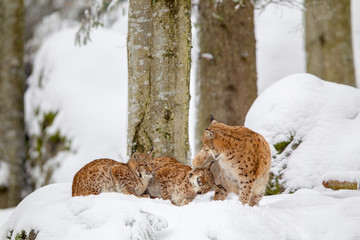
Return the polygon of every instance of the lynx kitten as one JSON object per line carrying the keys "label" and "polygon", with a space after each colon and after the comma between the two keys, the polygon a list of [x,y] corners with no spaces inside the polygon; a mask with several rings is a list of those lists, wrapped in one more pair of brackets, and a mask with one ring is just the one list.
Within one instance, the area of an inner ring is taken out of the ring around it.
{"label": "lynx kitten", "polygon": [[151,169],[147,163],[151,158],[152,152],[148,153],[137,153],[135,152],[126,164],[109,159],[100,159],[92,161],[79,170],[74,177],[72,187],[72,196],[84,196],[92,194],[96,195],[102,192],[117,192],[127,194],[132,194],[140,197],[145,191],[152,176]]}
{"label": "lynx kitten", "polygon": [[192,201],[198,194],[204,194],[213,189],[214,187],[214,181],[212,173],[207,169],[201,168],[193,170],[190,166],[185,165],[170,157],[160,157],[152,159],[152,165],[154,176],[149,182],[147,193],[152,197],[158,197],[167,200],[169,199],[174,205],[181,206],[185,205]]}

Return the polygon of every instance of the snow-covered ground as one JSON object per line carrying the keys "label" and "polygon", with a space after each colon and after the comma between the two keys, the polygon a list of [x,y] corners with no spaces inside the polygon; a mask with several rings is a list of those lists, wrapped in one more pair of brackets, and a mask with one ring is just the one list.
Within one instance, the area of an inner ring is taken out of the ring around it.
{"label": "snow-covered ground", "polygon": [[300,190],[290,196],[286,194],[266,197],[262,200],[259,207],[243,206],[234,195],[227,201],[210,201],[211,193],[200,197],[188,205],[183,207],[174,206],[169,201],[138,198],[118,193],[104,193],[97,196],[77,197],[71,198],[71,185],[65,183],[49,185],[38,190],[31,194],[20,204],[6,223],[0,229],[0,238],[4,240],[10,229],[14,231],[11,239],[15,239],[15,235],[23,230],[27,232],[34,230],[38,233],[36,240],[114,239],[125,240],[129,239],[204,240],[214,239],[221,240],[251,240],[255,239],[274,240],[355,240],[360,239],[360,191],[320,192],[308,189]]}

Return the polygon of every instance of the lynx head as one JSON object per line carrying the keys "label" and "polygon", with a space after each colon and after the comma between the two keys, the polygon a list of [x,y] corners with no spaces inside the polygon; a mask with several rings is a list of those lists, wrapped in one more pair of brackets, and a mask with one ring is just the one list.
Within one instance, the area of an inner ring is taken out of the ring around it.
{"label": "lynx head", "polygon": [[217,128],[222,127],[219,125],[223,125],[222,123],[218,123],[213,117],[211,114],[211,118],[209,126],[206,128],[202,136],[202,146],[204,150],[209,150],[207,149],[214,151],[214,141],[217,137]]}
{"label": "lynx head", "polygon": [[210,170],[203,168],[196,168],[189,173],[189,180],[193,187],[195,192],[198,194],[204,194],[212,190],[214,186],[214,179],[213,175]]}
{"label": "lynx head", "polygon": [[221,128],[223,124],[217,122],[211,115],[211,119],[209,127],[205,130],[202,136],[202,148],[198,154],[195,157],[192,162],[193,166],[196,168],[201,168],[205,167],[208,168],[212,161],[213,161],[217,158],[219,153],[215,147],[217,141],[221,140],[217,135],[219,134],[217,130],[219,130],[216,128]]}
{"label": "lynx head", "polygon": [[128,164],[129,166],[135,174],[141,178],[152,178],[152,169],[150,164],[152,159],[152,154],[153,150],[149,151],[151,152],[145,153],[141,153],[137,152],[133,153],[133,154],[129,160]]}

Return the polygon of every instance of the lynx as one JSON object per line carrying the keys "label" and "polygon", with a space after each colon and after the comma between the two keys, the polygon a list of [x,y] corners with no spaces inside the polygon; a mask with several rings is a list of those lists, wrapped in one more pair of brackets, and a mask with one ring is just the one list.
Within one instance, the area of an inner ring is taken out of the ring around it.
{"label": "lynx", "polygon": [[271,154],[269,145],[261,135],[245,127],[235,126],[228,126],[218,122],[212,118],[210,125],[205,131],[202,137],[202,148],[192,161],[193,167],[205,167],[210,166],[210,169],[214,175],[216,187],[215,190],[214,200],[224,200],[230,192],[236,193],[243,204],[248,204],[251,206],[258,205],[264,194],[269,175],[271,160]]}
{"label": "lynx", "polygon": [[185,205],[192,201],[198,194],[204,194],[213,189],[214,187],[214,179],[210,170],[203,168],[199,168],[194,170],[189,166],[185,165],[170,157],[160,157],[152,159],[151,167],[153,168],[154,177],[149,182],[147,193],[154,198],[158,197],[167,200],[169,199],[174,205],[181,206]]}
{"label": "lynx", "polygon": [[132,194],[140,197],[145,191],[152,176],[151,168],[149,167],[147,163],[151,157],[152,152],[148,153],[137,153],[135,152],[129,160],[127,164],[122,163],[109,159],[98,159],[91,162],[78,171],[74,177],[72,187],[72,196],[85,196],[93,194],[96,195],[102,192],[117,192],[127,194]]}

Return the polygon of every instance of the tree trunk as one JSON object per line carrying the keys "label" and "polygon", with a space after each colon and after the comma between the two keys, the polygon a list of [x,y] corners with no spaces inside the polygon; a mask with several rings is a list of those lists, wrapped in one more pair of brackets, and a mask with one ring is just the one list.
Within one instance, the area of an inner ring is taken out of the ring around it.
{"label": "tree trunk", "polygon": [[129,5],[128,36],[128,64],[129,82],[128,93],[129,97],[128,134],[128,154],[137,151],[143,152],[148,151],[153,147],[155,156],[167,155],[172,156],[184,163],[188,163],[189,157],[188,122],[189,101],[190,97],[189,90],[191,35],[191,24],[190,20],[191,6],[190,0],[145,0],[130,0]]}
{"label": "tree trunk", "polygon": [[0,167],[9,168],[6,174],[6,169],[0,169],[3,174],[7,175],[6,183],[0,187],[0,208],[10,207],[17,205],[21,198],[20,194],[22,185],[22,174],[23,164],[25,157],[24,117],[24,107],[23,103],[24,89],[23,47],[23,0],[15,0],[11,1],[1,1],[0,4],[0,124]]}
{"label": "tree trunk", "polygon": [[253,102],[257,98],[256,48],[255,46],[256,42],[254,32],[254,7],[250,0],[238,1],[227,1],[199,0],[199,16],[198,20],[199,26],[199,35],[200,55],[198,60],[197,81],[197,90],[199,97],[196,130],[196,150],[200,149],[201,145],[201,137],[210,120],[210,115],[213,114],[214,118],[229,125],[243,125],[247,113]]}
{"label": "tree trunk", "polygon": [[307,59],[307,72],[311,73],[325,80],[352,86],[356,86],[353,59],[352,39],[351,28],[351,23],[350,0],[305,0],[305,39]]}

